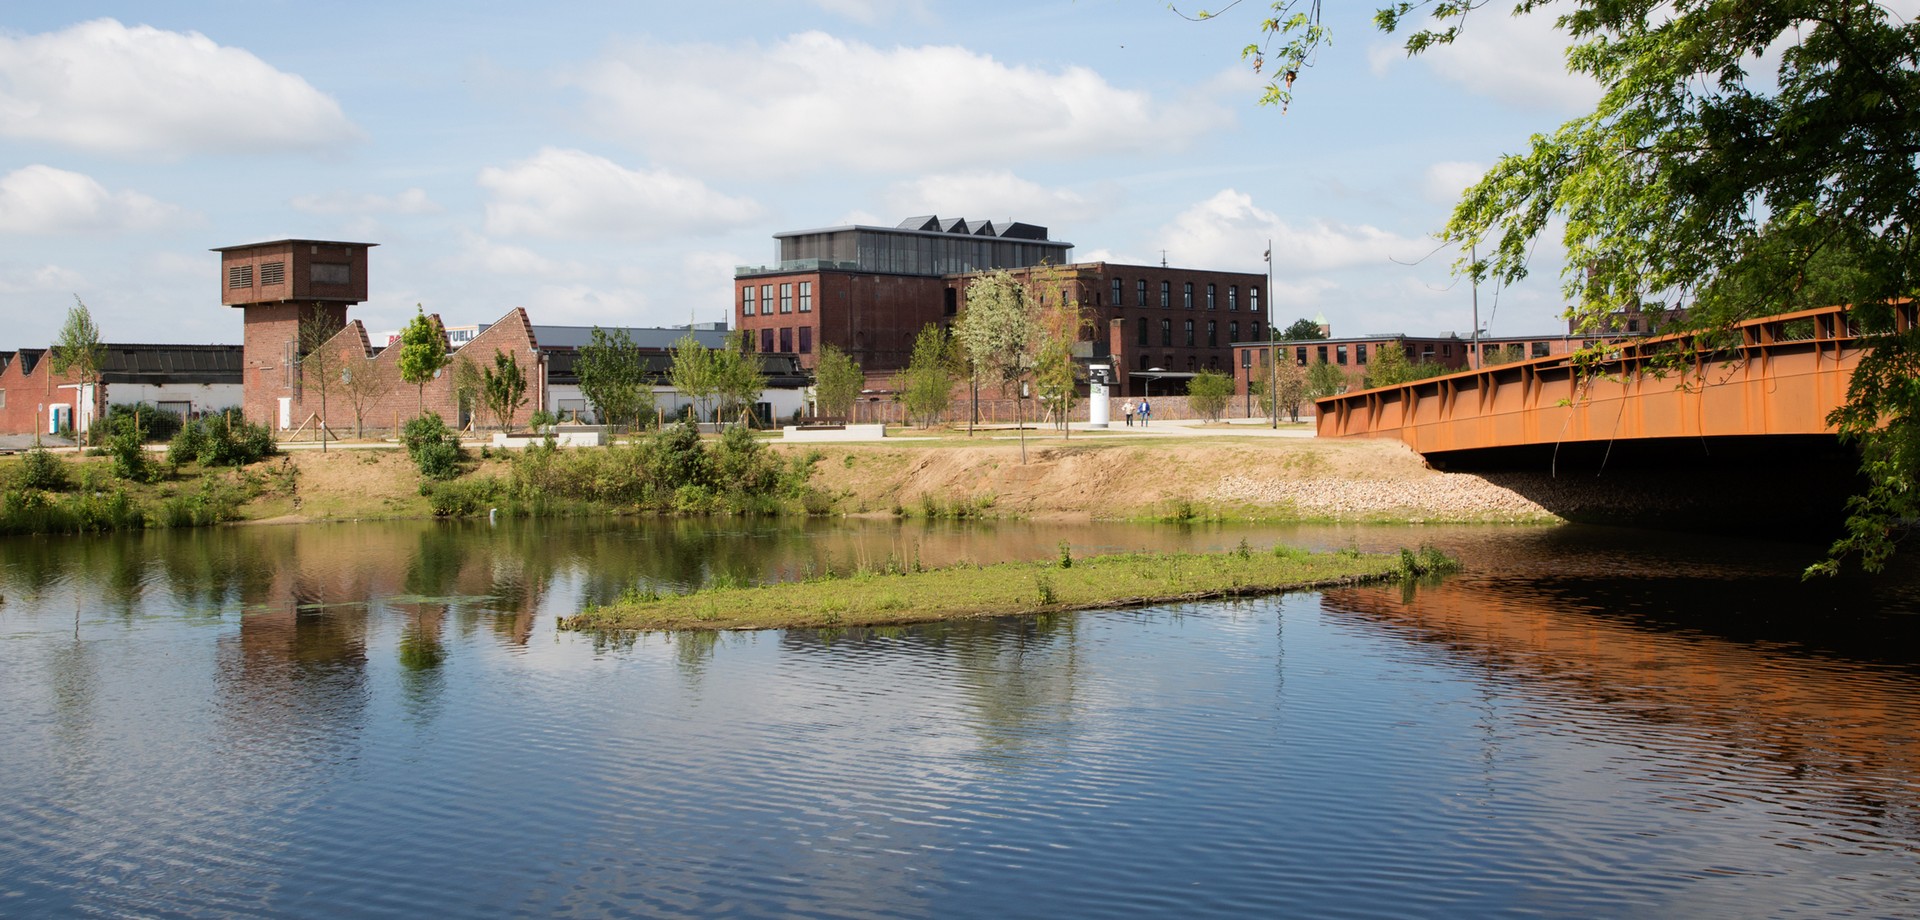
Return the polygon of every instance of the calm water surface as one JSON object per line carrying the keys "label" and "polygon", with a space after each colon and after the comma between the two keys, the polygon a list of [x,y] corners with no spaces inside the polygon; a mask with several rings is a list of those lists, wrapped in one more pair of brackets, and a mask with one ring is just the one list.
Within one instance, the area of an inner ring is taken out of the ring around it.
{"label": "calm water surface", "polygon": [[[420,523],[229,529],[90,540],[0,540],[0,916],[1248,916],[1908,916],[1920,914],[1920,660],[1911,640],[1920,594],[1913,574],[1799,586],[1808,546],[1593,529],[1210,528],[615,523],[482,527]],[[1227,548],[1250,545],[1395,547],[1431,540],[1465,557],[1471,571],[1437,586],[1345,589],[1271,599],[888,630],[596,638],[555,632],[554,617],[643,582],[675,589],[720,578],[765,580],[851,565],[1051,557],[1058,549]]]}

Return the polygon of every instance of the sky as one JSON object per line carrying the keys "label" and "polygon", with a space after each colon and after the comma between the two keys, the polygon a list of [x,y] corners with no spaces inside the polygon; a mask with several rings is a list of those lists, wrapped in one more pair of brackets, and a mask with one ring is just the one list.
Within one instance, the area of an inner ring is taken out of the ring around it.
{"label": "sky", "polygon": [[[1263,83],[1239,57],[1265,6],[1243,4],[1196,23],[1155,2],[836,0],[679,5],[548,2],[291,3],[279,1],[9,4],[0,13],[0,350],[52,343],[77,296],[110,342],[239,343],[240,311],[220,305],[218,247],[294,237],[371,242],[369,301],[349,312],[374,331],[399,328],[419,305],[453,325],[491,321],[524,306],[537,324],[657,326],[728,319],[734,267],[775,261],[777,232],[854,224],[892,226],[914,214],[1031,222],[1074,244],[1073,259],[1262,273],[1269,240],[1278,321],[1324,316],[1337,335],[1469,331],[1474,294],[1435,239],[1460,191],[1503,154],[1593,106],[1598,88],[1564,71],[1563,42],[1547,18],[1477,12],[1457,45],[1413,59],[1368,23],[1373,4],[1326,4],[1333,41],[1300,77],[1288,110],[1257,105]],[[1559,240],[1542,239],[1526,282],[1478,291],[1482,327],[1495,336],[1563,331]]]}

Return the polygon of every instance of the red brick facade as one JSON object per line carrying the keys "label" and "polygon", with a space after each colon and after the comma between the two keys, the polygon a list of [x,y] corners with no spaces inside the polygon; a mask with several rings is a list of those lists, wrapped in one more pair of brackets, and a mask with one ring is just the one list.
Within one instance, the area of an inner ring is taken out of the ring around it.
{"label": "red brick facade", "polygon": [[73,374],[54,374],[48,349],[23,349],[17,352],[0,352],[0,433],[17,434],[48,433],[51,405],[64,405],[72,412],[78,398],[77,379]]}
{"label": "red brick facade", "polygon": [[[426,410],[437,412],[450,426],[490,427],[494,418],[481,405],[460,406],[453,390],[458,362],[469,361],[484,369],[491,369],[497,352],[512,353],[527,381],[526,404],[513,415],[512,424],[523,426],[545,399],[545,370],[529,318],[523,308],[515,308],[449,356],[452,361],[422,387],[399,379],[400,347],[388,347],[373,357],[371,370],[392,387],[366,405],[362,421],[368,430],[388,431]],[[333,353],[335,367],[347,369],[370,353],[366,331],[358,320],[348,322],[323,348]],[[328,427],[339,435],[354,431],[354,407],[338,385],[328,387],[325,416]],[[321,393],[309,379],[292,396],[289,427],[298,428],[321,412]],[[276,401],[269,423],[279,425]],[[442,325],[437,313],[427,317],[436,326]],[[247,397],[251,406],[254,397],[251,385]]]}

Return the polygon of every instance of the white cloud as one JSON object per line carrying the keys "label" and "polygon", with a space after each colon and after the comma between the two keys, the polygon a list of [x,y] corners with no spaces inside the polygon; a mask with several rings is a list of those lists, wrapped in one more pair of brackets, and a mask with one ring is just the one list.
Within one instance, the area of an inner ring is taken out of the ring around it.
{"label": "white cloud", "polygon": [[1488,168],[1483,164],[1468,162],[1451,161],[1432,164],[1426,170],[1423,184],[1425,194],[1429,201],[1450,207],[1459,200],[1465,190],[1479,181]]}
{"label": "white cloud", "polygon": [[294,209],[306,213],[320,215],[360,215],[385,214],[414,215],[438,213],[444,209],[430,199],[424,189],[410,188],[392,196],[338,191],[323,195],[296,196],[289,203]]}
{"label": "white cloud", "polygon": [[1251,196],[1228,188],[1180,213],[1162,232],[1162,247],[1170,251],[1170,257],[1184,264],[1236,264],[1256,261],[1270,238],[1275,271],[1317,272],[1359,266],[1388,266],[1394,258],[1404,261],[1421,256],[1434,247],[1430,240],[1405,237],[1368,225],[1349,225],[1321,219],[1300,227],[1253,205]]}
{"label": "white cloud", "polygon": [[491,233],[566,238],[664,239],[720,231],[751,223],[759,218],[763,209],[751,199],[722,195],[698,180],[664,170],[630,170],[604,158],[576,150],[544,148],[533,157],[507,168],[484,168],[477,181],[494,195],[486,207],[486,226]]}
{"label": "white cloud", "polygon": [[[87,277],[78,271],[61,266],[49,264],[31,268],[12,269],[0,271],[0,293],[15,294],[55,294],[70,298],[75,291],[84,291],[87,287]],[[71,306],[70,302],[60,308],[60,315],[64,316],[65,306]]]}
{"label": "white cloud", "polygon": [[469,234],[464,239],[460,251],[444,266],[446,270],[552,279],[571,278],[577,279],[589,270],[579,262],[554,259],[524,247],[493,242],[477,235]]}
{"label": "white cloud", "polygon": [[316,151],[334,148],[360,135],[335,102],[298,76],[278,71],[245,50],[220,46],[198,32],[178,33],[102,19],[74,25],[62,31],[22,37],[0,36],[0,135],[50,141],[82,149],[122,154],[153,153],[164,155],[216,152]]}
{"label": "white cloud", "polygon": [[[1601,98],[1600,86],[1588,76],[1568,73],[1565,56],[1570,37],[1553,26],[1565,6],[1564,0],[1526,15],[1510,16],[1505,8],[1491,5],[1469,16],[1454,43],[1434,46],[1412,59],[1436,74],[1475,93],[1527,109],[1574,110],[1590,108]],[[1375,74],[1383,74],[1398,62],[1408,60],[1403,46],[1382,42],[1371,47],[1368,54]]]}
{"label": "white cloud", "polygon": [[582,284],[541,286],[532,292],[526,305],[529,314],[542,324],[561,325],[654,325],[644,319],[649,299],[639,292],[631,290],[604,290]]}
{"label": "white cloud", "polygon": [[40,165],[30,165],[0,178],[0,233],[41,234],[105,233],[154,229],[181,222],[186,216],[180,209],[140,193],[128,191],[112,192],[87,175]]}
{"label": "white cloud", "polygon": [[1158,104],[1144,93],[1119,89],[1086,67],[1050,71],[1004,64],[990,56],[952,45],[882,48],[808,31],[771,46],[631,45],[564,78],[592,97],[588,110],[606,132],[629,139],[658,159],[767,174],[793,174],[831,169],[906,170],[965,168],[1027,160],[1074,160],[1099,155],[1178,151],[1232,120],[1230,114],[1216,106],[1183,99],[1179,105]]}
{"label": "white cloud", "polygon": [[996,220],[1010,218],[1041,224],[1065,220],[1089,220],[1109,211],[1108,202],[1091,200],[1075,191],[1057,188],[1051,189],[1018,177],[1008,170],[978,170],[921,177],[896,183],[889,188],[885,197],[892,210],[900,215],[923,214]]}

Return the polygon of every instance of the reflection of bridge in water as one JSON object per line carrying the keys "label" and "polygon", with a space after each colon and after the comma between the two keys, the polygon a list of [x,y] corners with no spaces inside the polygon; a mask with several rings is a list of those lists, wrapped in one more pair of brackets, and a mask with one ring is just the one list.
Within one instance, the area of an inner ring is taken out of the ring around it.
{"label": "reflection of bridge in water", "polygon": [[[1564,355],[1505,364],[1397,385],[1353,392],[1317,401],[1319,437],[1396,437],[1433,460],[1472,459],[1474,452],[1644,441],[1834,436],[1826,416],[1844,401],[1849,380],[1861,354],[1859,330],[1845,307],[1827,307],[1743,322],[1735,328],[1736,342],[1710,342],[1691,333],[1621,343],[1588,364]],[[1898,328],[1905,330],[1916,326],[1915,303],[1896,306]]]}

